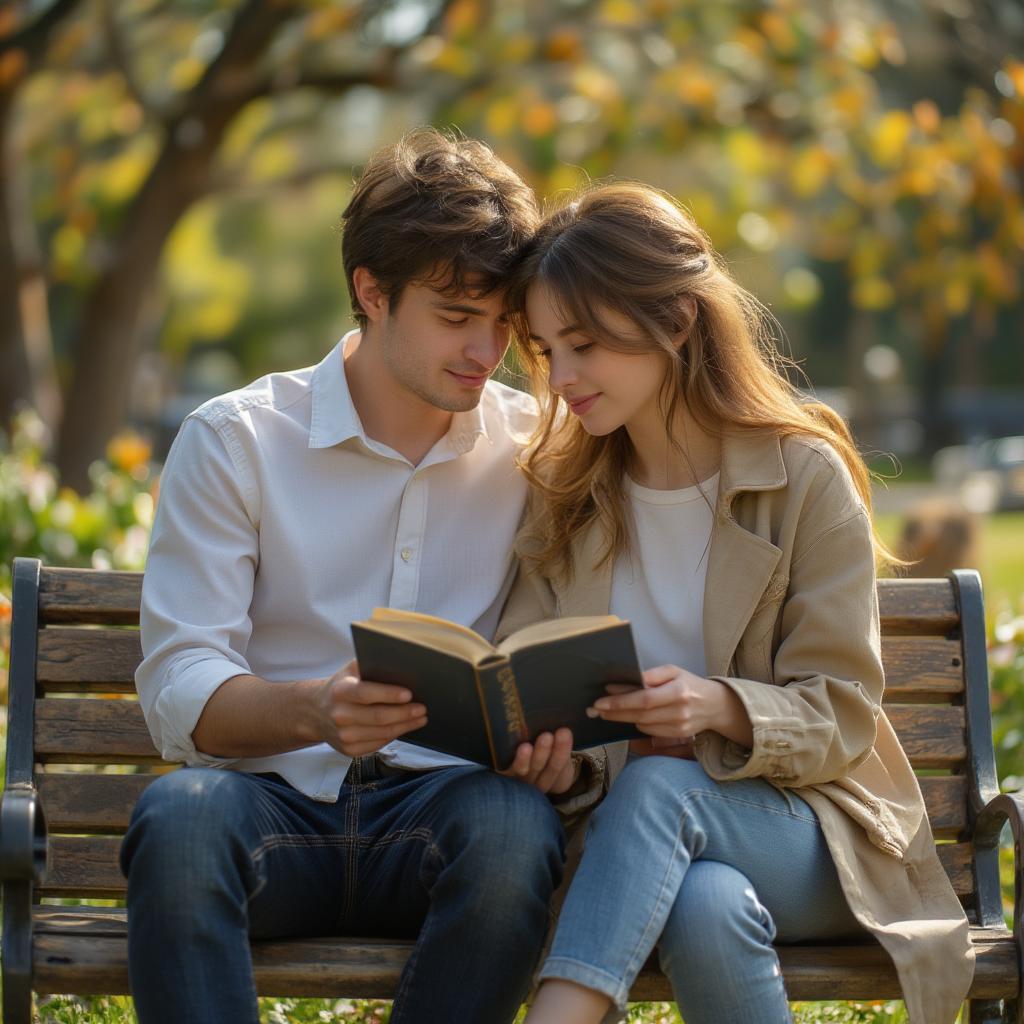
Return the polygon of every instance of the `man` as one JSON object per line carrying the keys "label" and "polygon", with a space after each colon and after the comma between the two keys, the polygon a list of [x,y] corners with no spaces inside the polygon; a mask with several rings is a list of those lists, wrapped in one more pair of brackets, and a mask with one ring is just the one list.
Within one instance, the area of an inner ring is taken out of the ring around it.
{"label": "man", "polygon": [[521,747],[509,777],[398,740],[423,725],[429,712],[403,689],[357,678],[348,625],[380,605],[433,613],[492,634],[510,582],[511,545],[526,497],[513,461],[517,440],[532,428],[535,408],[525,395],[489,381],[507,346],[502,283],[537,222],[536,200],[520,178],[481,144],[422,130],[374,156],[360,178],[343,219],[344,266],[358,326],[315,368],[271,375],[203,405],[185,421],[166,462],[143,592],[141,664],[136,683],[149,726],[163,755],[192,765],[154,782],[140,801],[122,849],[122,866],[128,878],[129,961],[136,1008],[142,1022],[258,1021],[248,937],[323,934],[417,936],[414,952],[401,975],[392,1022],[509,1022],[525,994],[548,922],[548,900],[562,873],[563,834],[551,802],[570,795],[579,771],[567,729]]}

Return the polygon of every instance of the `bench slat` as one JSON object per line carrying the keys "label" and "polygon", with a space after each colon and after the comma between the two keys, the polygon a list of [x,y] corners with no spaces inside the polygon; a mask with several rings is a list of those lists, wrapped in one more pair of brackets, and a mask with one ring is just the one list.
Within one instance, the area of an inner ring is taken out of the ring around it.
{"label": "bench slat", "polygon": [[[149,773],[132,775],[68,773],[38,773],[35,779],[51,833],[77,832],[120,833],[126,830],[134,804],[143,791],[158,775]],[[924,778],[920,781],[934,835],[941,840],[961,837],[967,827],[966,782],[965,776],[939,776]]]}
{"label": "bench slat", "polygon": [[934,636],[883,636],[881,644],[885,681],[884,703],[945,703],[961,700],[964,691],[962,651],[960,640]]}
{"label": "bench slat", "polygon": [[961,707],[917,705],[891,705],[886,707],[886,713],[912,765],[917,769],[953,769],[961,765],[966,757],[965,710]]}
{"label": "bench slat", "polygon": [[967,781],[965,776],[958,775],[919,778],[919,780],[933,834],[936,839],[956,839],[964,836],[968,827],[967,808]]}
{"label": "bench slat", "polygon": [[[142,573],[51,567],[42,567],[40,581],[40,619],[42,623],[137,624],[142,584]],[[951,581],[944,579],[884,579],[878,581],[879,606],[883,633],[909,635],[944,635],[957,627],[959,619]]]}
{"label": "bench slat", "polygon": [[[82,698],[47,699],[36,700],[36,728],[35,747],[38,760],[56,763],[152,763],[160,761],[149,734],[138,702],[133,700],[109,700]],[[887,706],[887,713],[912,764],[917,768],[951,769],[961,765],[966,756],[963,707],[908,705]]]}
{"label": "bench slat", "polygon": [[134,692],[134,672],[143,658],[139,630],[117,629],[88,629],[77,627],[52,626],[38,631],[37,681],[44,689],[53,691],[70,688],[107,692]]}
{"label": "bench slat", "polygon": [[139,572],[122,572],[52,567],[42,567],[40,579],[39,604],[41,624],[61,623],[138,624],[143,574]]}
{"label": "bench slat", "polygon": [[944,635],[956,629],[959,623],[959,615],[955,600],[952,581],[946,579],[884,579],[877,582],[882,634],[919,635]]}
{"label": "bench slat", "polygon": [[[52,836],[50,840],[50,856],[46,875],[40,889],[41,896],[56,897],[74,896],[102,898],[123,898],[125,881],[120,872],[117,861],[121,840],[115,836]],[[971,866],[971,844],[966,843],[944,843],[937,846],[939,857],[958,896],[970,896],[974,890],[974,881]]]}
{"label": "bench slat", "polygon": [[[259,994],[282,996],[392,998],[397,987],[398,977],[412,949],[412,943],[372,939],[322,938],[253,943],[253,958]],[[36,975],[34,988],[41,993],[71,990],[83,994],[128,994],[128,979],[124,911],[42,907],[37,910],[33,950]],[[778,947],[788,995],[794,1000],[899,998],[901,994],[892,961],[879,945]],[[1012,934],[974,928],[970,931],[977,959],[970,997],[977,999],[1013,998],[1019,990]],[[630,992],[631,1000],[672,1000],[666,977],[646,967]]]}
{"label": "bench slat", "polygon": [[134,805],[146,787],[160,776],[153,774],[107,774],[37,773],[35,781],[50,833],[75,832],[123,833],[127,828]]}
{"label": "bench slat", "polygon": [[43,897],[124,898],[126,881],[118,866],[118,855],[122,838],[115,836],[51,836],[49,842],[49,856],[46,873],[37,892]]}
{"label": "bench slat", "polygon": [[[134,692],[134,674],[142,658],[140,634],[135,630],[54,626],[40,630],[38,640],[37,681],[47,691],[78,690],[97,692]],[[885,636],[882,642],[882,654],[886,677],[886,702],[939,703],[959,698],[964,691],[960,641],[936,636]]]}
{"label": "bench slat", "polygon": [[145,723],[141,708],[136,700],[111,700],[80,698],[59,699],[45,698],[36,701],[35,746],[37,760],[58,763],[157,763],[162,761],[155,748]]}

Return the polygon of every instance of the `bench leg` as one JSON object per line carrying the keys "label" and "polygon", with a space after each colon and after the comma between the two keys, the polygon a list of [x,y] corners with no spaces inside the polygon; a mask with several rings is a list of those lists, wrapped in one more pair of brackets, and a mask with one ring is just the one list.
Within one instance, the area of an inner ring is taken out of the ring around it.
{"label": "bench leg", "polygon": [[2,1020],[10,1024],[31,1024],[32,990],[31,985],[32,901],[31,883],[25,882],[8,882],[3,885],[2,968],[3,983]]}

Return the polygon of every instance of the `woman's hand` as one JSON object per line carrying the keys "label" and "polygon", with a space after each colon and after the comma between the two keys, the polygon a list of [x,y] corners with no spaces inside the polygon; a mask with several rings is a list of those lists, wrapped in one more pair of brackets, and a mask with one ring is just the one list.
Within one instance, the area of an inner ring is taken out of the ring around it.
{"label": "woman's hand", "polygon": [[643,672],[644,689],[625,694],[617,694],[600,698],[587,713],[606,720],[632,723],[649,736],[669,740],[682,744],[704,730],[712,730],[747,747],[753,746],[753,731],[745,707],[731,688],[715,680],[706,679],[677,666],[665,665]]}

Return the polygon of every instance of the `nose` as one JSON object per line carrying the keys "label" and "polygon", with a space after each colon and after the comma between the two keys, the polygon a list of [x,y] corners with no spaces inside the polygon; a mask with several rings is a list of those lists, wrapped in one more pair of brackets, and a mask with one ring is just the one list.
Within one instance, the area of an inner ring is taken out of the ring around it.
{"label": "nose", "polygon": [[503,322],[488,322],[481,320],[472,334],[464,351],[465,357],[490,372],[501,362],[509,342],[508,326]]}
{"label": "nose", "polygon": [[556,352],[553,348],[550,355],[548,382],[550,389],[558,394],[563,393],[567,387],[571,386],[577,382],[578,376],[571,360],[564,355]]}

